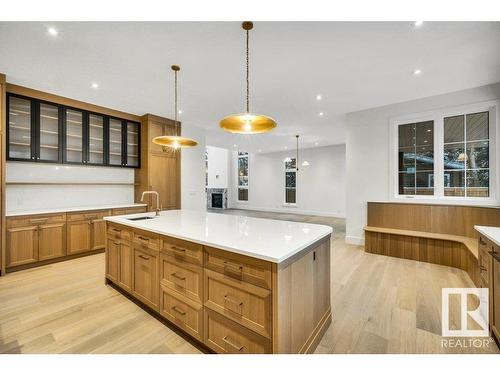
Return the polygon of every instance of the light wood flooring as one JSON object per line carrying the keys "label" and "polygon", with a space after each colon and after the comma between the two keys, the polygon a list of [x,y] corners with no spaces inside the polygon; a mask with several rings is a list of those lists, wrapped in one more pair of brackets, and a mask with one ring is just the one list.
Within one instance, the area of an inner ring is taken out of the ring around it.
{"label": "light wood flooring", "polygon": [[[198,349],[109,286],[104,286],[104,254],[99,254],[6,275],[0,278],[0,353],[199,353]],[[441,287],[473,287],[472,283],[464,271],[447,267],[365,253],[362,247],[344,244],[345,221],[341,219],[250,211],[227,210],[223,213],[325,224],[334,227],[332,242],[332,298],[333,320],[316,351],[318,353],[455,353],[498,352],[496,345],[492,342],[487,349],[446,349],[441,347]]]}

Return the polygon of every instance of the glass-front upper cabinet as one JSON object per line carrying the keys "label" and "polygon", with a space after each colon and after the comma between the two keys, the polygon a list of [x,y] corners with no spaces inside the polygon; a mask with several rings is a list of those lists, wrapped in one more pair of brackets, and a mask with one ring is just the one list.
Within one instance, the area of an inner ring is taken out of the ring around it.
{"label": "glass-front upper cabinet", "polygon": [[124,164],[123,159],[123,147],[122,149],[123,141],[123,128],[122,121],[114,118],[110,118],[109,121],[109,164],[115,166],[121,166]]}
{"label": "glass-front upper cabinet", "polygon": [[126,149],[126,165],[132,167],[139,167],[139,124],[132,122],[126,122],[126,142],[127,140]]}
{"label": "glass-front upper cabinet", "polygon": [[38,126],[39,137],[36,142],[39,149],[36,158],[41,161],[56,162],[60,160],[60,149],[59,144],[60,136],[60,111],[58,106],[41,102],[39,105]]}
{"label": "glass-front upper cabinet", "polygon": [[105,163],[105,151],[104,144],[105,146],[104,137],[105,133],[104,129],[105,123],[104,116],[95,114],[89,114],[89,143],[87,161],[90,164],[101,165]]}
{"label": "glass-front upper cabinet", "polygon": [[32,145],[32,104],[31,100],[12,96],[8,96],[8,159],[21,159],[30,160],[35,158]]}
{"label": "glass-front upper cabinet", "polygon": [[58,162],[61,160],[60,153],[60,139],[61,119],[60,110],[57,105],[17,96],[9,95],[8,100],[8,158],[12,160],[27,160],[51,162]]}
{"label": "glass-front upper cabinet", "polygon": [[64,118],[65,130],[65,162],[72,163],[76,163],[80,164],[84,162],[84,115],[82,111],[73,109],[66,108],[64,112],[65,114]]}

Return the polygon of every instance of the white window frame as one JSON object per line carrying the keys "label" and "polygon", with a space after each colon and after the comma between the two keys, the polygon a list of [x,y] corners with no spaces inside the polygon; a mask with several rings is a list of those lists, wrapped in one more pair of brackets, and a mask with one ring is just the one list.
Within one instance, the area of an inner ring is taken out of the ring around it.
{"label": "white window frame", "polygon": [[[283,206],[292,207],[296,207],[297,205],[298,196],[297,192],[298,178],[298,173],[297,168],[289,169],[286,168],[287,159],[295,159],[297,164],[297,161],[295,157],[288,157],[290,158],[285,158],[283,161],[283,167],[284,171],[283,178]],[[286,173],[289,172],[293,172],[291,171],[295,172],[295,203],[290,203],[286,202],[286,189],[287,191],[286,182]]]}
{"label": "white window frame", "polygon": [[[236,201],[239,203],[247,204],[249,201],[249,194],[250,172],[250,162],[249,153],[245,151],[238,150],[236,153],[236,166],[237,182],[236,197]],[[247,159],[247,176],[248,182],[247,186],[240,186],[239,183],[239,160],[240,158],[244,158],[246,157]],[[246,189],[247,191],[247,200],[240,200],[239,197],[239,189]],[[241,152],[245,152],[247,154],[244,156],[240,156],[239,153]]]}
{"label": "white window frame", "polygon": [[[497,150],[500,119],[499,114],[500,101],[487,101],[448,108],[444,108],[432,111],[390,118],[389,124],[390,144],[390,201],[415,201],[421,203],[433,203],[495,205],[499,204],[498,197],[499,176],[498,169],[498,154]],[[462,115],[489,111],[489,193],[490,197],[456,197],[444,195],[444,118]],[[398,126],[404,124],[424,121],[434,121],[434,196],[416,195],[399,195],[398,146]]]}

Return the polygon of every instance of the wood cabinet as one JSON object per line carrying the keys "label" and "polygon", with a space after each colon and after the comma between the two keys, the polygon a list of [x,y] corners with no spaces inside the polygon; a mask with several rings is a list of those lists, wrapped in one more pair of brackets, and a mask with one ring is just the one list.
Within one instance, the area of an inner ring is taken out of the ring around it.
{"label": "wood cabinet", "polygon": [[48,216],[38,215],[9,218],[7,222],[6,263],[6,267],[14,267],[51,259],[62,257],[66,255],[66,214],[53,214]]}
{"label": "wood cabinet", "polygon": [[[331,321],[330,292],[330,237],[325,237],[283,263],[278,264],[183,240],[110,223],[107,230],[106,270],[107,280],[149,307],[194,338],[218,353],[312,353]],[[129,247],[124,251],[121,239],[128,229],[133,248],[132,273],[132,291],[122,284],[121,273],[128,272]],[[124,253],[127,260],[123,264]]]}
{"label": "wood cabinet", "polygon": [[133,274],[133,248],[130,242],[130,237],[127,231],[123,231],[118,228],[111,227],[107,229],[110,234],[107,238],[106,253],[106,277],[114,282],[126,291],[131,292],[132,290]]}
{"label": "wood cabinet", "polygon": [[[72,102],[49,94],[42,95],[38,92],[32,91],[38,97],[31,97],[15,93],[9,93],[7,97],[7,104],[8,108],[7,155],[8,160],[46,162],[70,164],[111,166],[139,168],[140,164],[140,123],[127,119],[119,118],[101,113],[93,112],[100,107],[86,105],[81,108],[60,103]],[[59,102],[48,101],[39,97],[53,98]],[[15,86],[16,91],[29,91]]]}
{"label": "wood cabinet", "polygon": [[492,321],[490,321],[493,333],[498,341],[500,341],[500,247],[497,246],[494,253],[493,258],[492,281],[493,297],[493,306]]}
{"label": "wood cabinet", "polygon": [[89,220],[85,220],[83,221],[76,221],[67,223],[67,250],[68,254],[75,254],[83,252],[88,252],[91,248],[91,225]]}
{"label": "wood cabinet", "polygon": [[76,212],[68,214],[67,232],[68,238],[68,243],[67,248],[68,254],[74,254],[104,249],[106,238],[106,222],[102,219],[106,216],[110,216],[110,210],[105,210],[103,211],[90,211]]}
{"label": "wood cabinet", "polygon": [[[140,138],[141,144],[141,167],[135,171],[135,197],[136,201],[140,200],[142,192],[148,190],[153,190],[158,192],[160,196],[160,205],[162,209],[180,209],[180,150],[175,151],[170,148],[156,145],[152,141],[156,136],[167,135],[175,135],[177,130],[172,120],[148,114],[142,117],[140,130],[141,134]],[[156,200],[148,196],[148,212],[155,208]]]}

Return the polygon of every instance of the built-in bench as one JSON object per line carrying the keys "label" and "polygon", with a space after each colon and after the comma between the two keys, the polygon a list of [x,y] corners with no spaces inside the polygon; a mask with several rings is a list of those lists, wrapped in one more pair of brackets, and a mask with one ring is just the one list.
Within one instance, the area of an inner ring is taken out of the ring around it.
{"label": "built-in bench", "polygon": [[467,272],[474,283],[479,285],[478,242],[478,235],[474,229],[474,225],[500,226],[500,208],[494,207],[460,206],[454,205],[378,202],[368,202],[367,225],[365,229],[365,251],[372,253],[432,263],[459,268]]}

